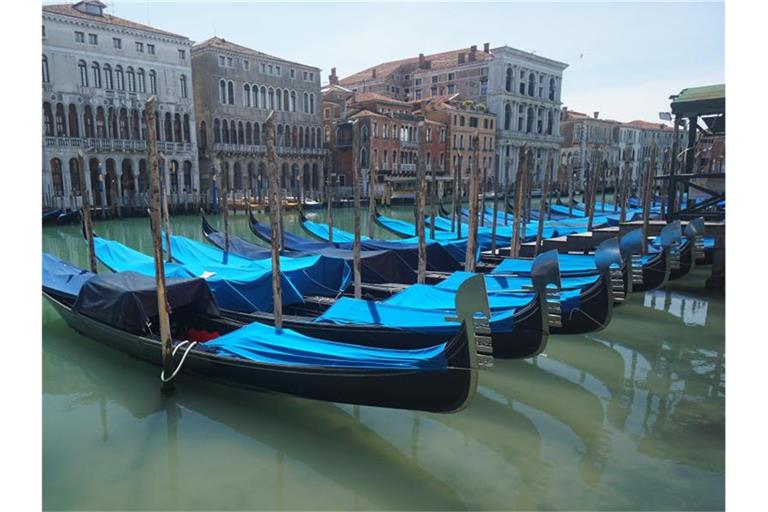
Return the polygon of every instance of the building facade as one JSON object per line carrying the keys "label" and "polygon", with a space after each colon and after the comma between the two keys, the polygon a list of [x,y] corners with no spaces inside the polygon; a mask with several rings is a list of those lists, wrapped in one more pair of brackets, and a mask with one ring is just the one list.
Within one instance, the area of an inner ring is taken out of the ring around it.
{"label": "building facade", "polygon": [[145,103],[152,95],[157,98],[156,125],[158,140],[159,164],[171,204],[196,202],[200,191],[190,58],[191,41],[186,37],[112,16],[104,12],[106,5],[96,0],[85,0],[75,4],[47,5],[42,7],[43,171],[43,204],[59,208],[73,208],[80,205],[80,151],[85,168],[85,186],[91,197],[91,204],[97,208],[145,208],[149,187],[149,169],[147,163]]}
{"label": "building facade", "polygon": [[599,118],[599,112],[594,112],[592,116],[562,108],[560,129],[563,139],[560,150],[562,162],[574,173],[575,185],[577,189],[583,188],[589,172],[597,166],[607,164],[607,172],[606,176],[610,182],[616,170],[621,152],[618,143],[616,130],[622,126],[620,122],[612,120]]}
{"label": "building facade", "polygon": [[267,185],[265,122],[271,110],[275,112],[276,150],[281,186],[287,196],[297,197],[302,191],[309,197],[321,198],[324,187],[324,151],[322,138],[320,77],[318,68],[282,59],[214,37],[192,47],[192,64],[202,188],[209,191],[222,186],[222,172],[228,179],[229,187],[236,195],[264,197]]}
{"label": "building facade", "polygon": [[481,51],[475,46],[452,51],[383,63],[342,79],[339,84],[353,91],[374,92],[407,101],[416,101],[444,95],[460,94],[462,98],[484,108],[496,117],[496,149],[502,184],[513,180],[517,169],[519,148],[524,145],[534,152],[534,182],[540,182],[548,157],[552,156],[556,167],[559,162],[559,148],[561,140],[559,129],[560,96],[562,88],[562,74],[567,64],[505,46],[491,49],[487,42]]}

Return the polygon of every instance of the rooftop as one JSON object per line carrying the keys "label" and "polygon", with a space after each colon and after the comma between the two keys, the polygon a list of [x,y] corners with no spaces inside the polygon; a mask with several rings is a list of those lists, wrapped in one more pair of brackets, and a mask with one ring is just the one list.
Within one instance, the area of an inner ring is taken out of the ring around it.
{"label": "rooftop", "polygon": [[669,126],[662,123],[656,123],[639,120],[635,120],[622,124],[634,127],[646,130],[652,130],[673,131],[672,127]]}
{"label": "rooftop", "polygon": [[209,48],[252,56],[256,58],[263,58],[278,61],[289,64],[311,68],[319,71],[319,68],[296,62],[291,61],[258,51],[226,40],[220,37],[212,37],[193,46],[192,51],[195,52]]}
{"label": "rooftop", "polygon": [[[346,77],[338,82],[343,85],[349,85],[373,79],[373,70],[376,69],[376,79],[385,78],[389,76],[402,66],[410,64],[416,66],[419,64],[420,56],[414,57],[382,63]],[[457,66],[459,53],[464,53],[468,56],[472,48],[464,48],[455,50],[423,56],[425,61],[429,61],[431,70],[437,70]],[[476,50],[475,55],[476,61],[484,61],[492,58],[492,54],[480,50]],[[472,64],[467,57],[464,64]]]}
{"label": "rooftop", "polygon": [[[93,22],[119,26],[135,30],[139,30],[172,37],[189,39],[185,36],[162,30],[104,13],[98,14],[89,14],[75,8],[75,4],[53,4],[51,5],[44,5],[42,9],[44,13],[66,16],[87,20]],[[98,5],[105,6],[101,2],[90,2],[94,5]]]}
{"label": "rooftop", "polygon": [[725,84],[716,84],[714,85],[686,88],[676,95],[669,96],[672,100],[671,107],[673,113],[682,115],[699,114],[717,114],[725,112]]}

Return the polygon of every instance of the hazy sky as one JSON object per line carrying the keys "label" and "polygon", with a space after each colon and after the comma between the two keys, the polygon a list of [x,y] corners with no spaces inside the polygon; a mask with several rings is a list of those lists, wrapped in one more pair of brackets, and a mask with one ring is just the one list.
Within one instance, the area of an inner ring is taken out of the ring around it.
{"label": "hazy sky", "polygon": [[625,121],[636,119],[658,120],[658,112],[669,109],[668,96],[686,87],[724,82],[724,6],[723,2],[695,3],[648,2],[466,3],[434,2],[430,3],[256,2],[214,2],[106,1],[112,14],[182,34],[198,42],[215,35],[273,55],[322,68],[323,84],[333,65],[341,77],[381,62],[454,49],[490,41],[491,48],[505,44],[570,64],[564,72],[562,102],[571,109],[588,112],[600,111],[600,116]]}

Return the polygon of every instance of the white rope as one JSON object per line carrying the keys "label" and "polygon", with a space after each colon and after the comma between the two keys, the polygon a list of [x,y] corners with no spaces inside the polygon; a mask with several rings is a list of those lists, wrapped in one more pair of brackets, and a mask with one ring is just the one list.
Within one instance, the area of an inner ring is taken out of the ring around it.
{"label": "white rope", "polygon": [[180,348],[185,345],[188,345],[178,365],[169,378],[165,379],[164,368],[161,372],[161,380],[164,382],[169,382],[174,379],[180,370],[189,352],[197,343],[196,341],[190,342],[188,340],[184,340],[176,345],[173,350],[171,356],[173,358],[178,350]]}

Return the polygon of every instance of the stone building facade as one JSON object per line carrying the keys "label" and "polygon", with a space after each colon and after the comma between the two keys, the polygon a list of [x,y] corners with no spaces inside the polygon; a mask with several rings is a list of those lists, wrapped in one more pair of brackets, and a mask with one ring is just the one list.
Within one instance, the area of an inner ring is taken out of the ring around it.
{"label": "stone building facade", "polygon": [[267,184],[265,122],[271,110],[275,112],[277,162],[280,173],[281,186],[287,196],[297,197],[301,190],[309,197],[321,198],[324,187],[324,151],[322,139],[320,77],[319,68],[282,59],[214,37],[192,47],[192,64],[202,189],[209,190],[222,186],[222,172],[229,178],[229,189],[242,196],[247,193],[260,198],[265,196]]}
{"label": "stone building facade", "polygon": [[561,147],[561,161],[569,166],[575,176],[575,185],[577,189],[583,188],[586,179],[590,170],[606,162],[608,166],[608,172],[606,176],[610,179],[614,175],[621,152],[617,144],[617,135],[616,130],[622,125],[619,121],[599,118],[599,112],[595,112],[591,115],[562,108],[560,129],[563,140]]}
{"label": "stone building facade", "polygon": [[538,182],[542,176],[548,156],[552,154],[556,167],[559,162],[559,147],[561,140],[559,129],[559,114],[563,72],[567,64],[505,46],[492,49],[487,42],[481,51],[475,46],[452,51],[382,63],[339,80],[339,84],[354,91],[379,93],[407,101],[416,101],[444,95],[460,94],[462,98],[483,106],[496,117],[496,149],[502,184],[513,180],[516,172],[520,146],[525,145],[535,153],[534,180]]}
{"label": "stone building facade", "polygon": [[109,15],[104,4],[96,0],[85,0],[75,4],[45,5],[42,9],[43,204],[60,208],[72,208],[81,205],[78,151],[84,152],[85,184],[95,208],[145,208],[149,185],[146,146],[147,130],[144,113],[145,100],[154,95],[157,99],[157,123],[159,163],[171,204],[197,202],[200,187],[198,168],[190,57],[191,41],[186,37]]}

